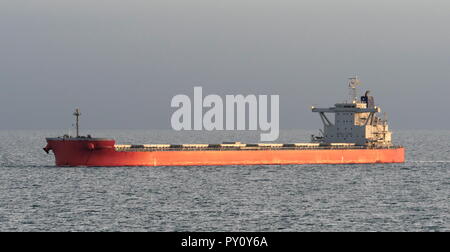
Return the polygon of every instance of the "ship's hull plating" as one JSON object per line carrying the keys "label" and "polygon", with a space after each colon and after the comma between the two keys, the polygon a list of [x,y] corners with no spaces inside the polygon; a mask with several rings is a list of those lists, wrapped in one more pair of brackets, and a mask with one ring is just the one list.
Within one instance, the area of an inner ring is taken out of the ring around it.
{"label": "ship's hull plating", "polygon": [[346,164],[369,163],[397,163],[404,162],[404,148],[400,147],[396,148],[376,149],[314,149],[308,150],[300,149],[273,149],[251,150],[185,150],[163,151],[117,151],[114,147],[114,140],[81,140],[59,139],[47,139],[48,144],[45,151],[53,150],[55,157],[57,166],[185,166],[196,165],[200,166],[209,165],[272,165],[295,164]]}

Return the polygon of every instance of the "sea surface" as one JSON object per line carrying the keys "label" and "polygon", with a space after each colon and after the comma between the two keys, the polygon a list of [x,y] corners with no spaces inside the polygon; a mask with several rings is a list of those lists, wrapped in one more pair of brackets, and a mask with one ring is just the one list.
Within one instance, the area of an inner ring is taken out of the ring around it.
{"label": "sea surface", "polygon": [[[0,134],[0,231],[450,231],[450,131],[435,131],[407,130],[394,132],[394,141],[406,147],[406,162],[402,164],[323,165],[289,165],[163,167],[62,168],[54,167],[54,155],[47,155],[42,149],[45,145],[45,137],[62,135],[68,132],[54,130],[2,130]],[[219,143],[226,141],[258,142],[259,132],[175,132],[168,130],[92,130],[83,133],[89,133],[96,137],[111,137],[124,144],[165,143]],[[303,130],[283,130],[278,142],[305,142],[315,132]]]}

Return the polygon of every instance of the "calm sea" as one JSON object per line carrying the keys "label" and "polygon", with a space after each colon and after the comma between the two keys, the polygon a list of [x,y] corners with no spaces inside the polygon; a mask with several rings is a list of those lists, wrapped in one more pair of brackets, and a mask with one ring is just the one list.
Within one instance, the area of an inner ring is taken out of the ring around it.
{"label": "calm sea", "polygon": [[[0,231],[450,231],[450,131],[395,131],[395,142],[407,147],[407,161],[403,164],[250,166],[176,167],[88,168],[55,168],[53,155],[44,154],[45,137],[67,133],[55,130],[26,131],[0,131]],[[260,136],[257,132],[234,133],[230,132],[208,133],[189,132],[177,133],[167,130],[93,130],[88,132],[97,137],[114,137],[120,143],[219,143],[225,141],[257,142]],[[309,135],[316,132],[300,130],[287,130],[281,132],[280,142],[300,142],[309,140]]]}

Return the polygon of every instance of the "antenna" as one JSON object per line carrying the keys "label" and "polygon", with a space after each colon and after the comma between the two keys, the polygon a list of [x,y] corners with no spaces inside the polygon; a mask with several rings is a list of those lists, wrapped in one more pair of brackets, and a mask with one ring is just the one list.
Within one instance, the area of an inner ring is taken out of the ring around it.
{"label": "antenna", "polygon": [[358,97],[357,96],[357,89],[356,89],[358,85],[361,85],[361,83],[357,76],[353,77],[350,77],[348,83],[349,90],[349,94],[350,102],[354,102],[356,101]]}
{"label": "antenna", "polygon": [[78,139],[79,135],[79,118],[81,115],[80,110],[77,108],[73,114],[76,118],[76,136]]}

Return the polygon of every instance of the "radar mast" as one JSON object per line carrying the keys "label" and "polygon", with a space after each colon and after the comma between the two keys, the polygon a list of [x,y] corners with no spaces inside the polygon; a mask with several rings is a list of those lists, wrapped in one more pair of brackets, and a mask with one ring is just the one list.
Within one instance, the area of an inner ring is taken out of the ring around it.
{"label": "radar mast", "polygon": [[354,103],[358,100],[357,87],[359,85],[361,85],[361,83],[357,76],[353,76],[355,77],[350,77],[348,82],[350,103]]}

